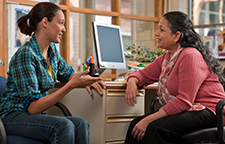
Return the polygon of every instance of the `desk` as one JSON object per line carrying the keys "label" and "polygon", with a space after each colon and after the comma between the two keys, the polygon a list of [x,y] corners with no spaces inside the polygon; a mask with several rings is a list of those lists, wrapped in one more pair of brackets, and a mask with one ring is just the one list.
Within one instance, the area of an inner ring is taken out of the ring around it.
{"label": "desk", "polygon": [[[145,90],[153,90],[157,87],[151,86],[139,90],[140,97],[137,98],[137,103],[134,107],[130,107],[125,104],[125,99],[124,99],[126,84],[124,83],[106,83],[106,88],[102,96],[98,94],[94,89],[92,98],[90,96],[85,88],[77,88],[73,90],[64,97],[61,102],[65,104],[71,112],[73,116],[81,116],[85,118],[89,122],[90,126],[90,144],[123,144],[127,129],[131,120],[134,118],[145,114]],[[57,115],[59,115],[60,111],[51,108],[47,113]],[[55,91],[59,88],[55,88],[51,90],[48,92],[50,93]],[[57,84],[58,87],[61,87],[63,85]]]}
{"label": "desk", "polygon": [[[149,85],[145,87],[144,86],[145,92],[145,114],[150,113],[150,103],[152,99],[153,98],[158,96],[157,93],[157,84],[152,84],[154,85]],[[160,108],[160,105],[158,104],[157,103],[156,108]]]}

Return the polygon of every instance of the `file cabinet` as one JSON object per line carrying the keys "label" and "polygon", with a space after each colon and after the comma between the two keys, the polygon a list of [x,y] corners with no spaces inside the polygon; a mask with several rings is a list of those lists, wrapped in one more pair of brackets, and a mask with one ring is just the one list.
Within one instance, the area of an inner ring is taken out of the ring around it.
{"label": "file cabinet", "polygon": [[120,88],[122,89],[117,88],[113,89],[113,87],[111,88],[105,90],[105,95],[103,98],[105,109],[104,117],[105,117],[104,125],[105,133],[105,143],[110,144],[114,144],[123,143],[124,141],[129,124],[133,118],[144,114],[144,104],[145,106],[144,99],[144,95],[145,91],[143,90],[139,90],[140,97],[137,97],[137,104],[133,107],[129,107],[129,106],[125,104],[125,97],[124,99],[125,93],[125,88]]}
{"label": "file cabinet", "polygon": [[[73,116],[80,116],[85,118],[89,122],[90,126],[90,144],[123,144],[126,134],[129,125],[132,119],[139,116],[144,115],[145,109],[145,90],[140,88],[139,92],[140,96],[137,99],[137,104],[133,107],[129,107],[125,102],[125,93],[126,83],[107,83],[106,88],[103,95],[99,95],[95,90],[92,90],[94,96],[90,96],[85,88],[78,88],[73,90],[64,97],[61,102],[65,104],[71,112]],[[60,115],[57,109],[52,108],[46,112],[50,114]],[[49,94],[55,91],[59,88],[55,88],[51,90],[50,89]]]}

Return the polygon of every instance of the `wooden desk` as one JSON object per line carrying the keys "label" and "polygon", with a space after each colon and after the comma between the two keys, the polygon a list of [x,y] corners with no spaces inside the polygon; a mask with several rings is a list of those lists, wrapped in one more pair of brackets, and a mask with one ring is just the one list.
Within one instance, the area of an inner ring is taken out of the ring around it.
{"label": "wooden desk", "polygon": [[[106,87],[109,88],[126,88],[126,83],[120,82],[106,82]],[[150,85],[143,87],[143,89],[155,89],[153,90],[157,89],[157,84],[154,84]],[[64,83],[56,82],[55,87],[56,88],[60,88],[66,84]]]}
{"label": "wooden desk", "polygon": [[[145,92],[150,90],[155,90],[156,86],[149,86],[139,90],[140,97],[137,98],[137,103],[134,107],[130,107],[125,104],[124,94],[125,95],[126,83],[106,83],[106,88],[103,95],[99,95],[95,90],[92,90],[94,96],[90,97],[90,96],[85,88],[77,88],[73,90],[64,97],[61,102],[65,104],[71,112],[73,116],[80,116],[85,118],[89,122],[90,126],[90,144],[120,144],[124,143],[124,141],[127,129],[131,120],[134,118],[145,114],[146,105],[145,104]],[[52,114],[59,115],[60,112],[55,109],[50,109],[47,113]],[[49,93],[56,91],[58,88],[63,86],[64,84],[57,83],[55,88],[49,91]]]}

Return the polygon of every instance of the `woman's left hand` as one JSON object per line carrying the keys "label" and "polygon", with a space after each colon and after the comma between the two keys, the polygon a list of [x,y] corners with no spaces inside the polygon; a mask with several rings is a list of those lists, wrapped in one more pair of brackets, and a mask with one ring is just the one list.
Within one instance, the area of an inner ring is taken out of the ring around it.
{"label": "woman's left hand", "polygon": [[135,125],[132,131],[132,133],[133,137],[137,139],[138,140],[142,140],[145,134],[147,128],[150,123],[160,118],[168,116],[168,115],[163,108],[158,111],[144,118]]}
{"label": "woman's left hand", "polygon": [[93,92],[92,94],[91,87],[93,87],[101,96],[103,93],[103,88],[104,90],[106,86],[104,82],[103,81],[99,81],[94,83],[90,86],[86,86],[86,88],[91,96],[92,96]]}
{"label": "woman's left hand", "polygon": [[136,124],[132,131],[132,136],[133,134],[134,139],[141,140],[142,140],[145,134],[147,126],[148,126],[150,122],[146,119],[148,118],[145,118],[143,119]]}

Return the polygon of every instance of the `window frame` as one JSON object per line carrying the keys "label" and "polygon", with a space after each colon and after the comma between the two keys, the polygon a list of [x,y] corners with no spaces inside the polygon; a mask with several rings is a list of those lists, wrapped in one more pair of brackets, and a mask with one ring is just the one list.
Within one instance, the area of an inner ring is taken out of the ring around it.
{"label": "window frame", "polygon": [[[96,9],[85,8],[70,6],[70,0],[61,0],[61,4],[56,4],[63,10],[66,19],[65,24],[67,31],[64,35],[60,44],[64,48],[59,51],[69,65],[70,63],[70,28],[70,12],[75,12],[87,14],[101,15],[104,16],[112,16],[112,24],[121,25],[121,19],[124,18],[138,20],[142,20],[151,22],[155,22],[155,30],[162,15],[163,1],[164,0],[154,0],[155,2],[155,17],[151,17],[138,15],[129,14],[121,13],[121,0],[111,0],[111,7],[112,11],[94,10]],[[1,0],[0,3],[0,32],[1,30],[0,37],[0,59],[4,62],[6,62],[6,57],[7,59],[6,52],[6,28],[6,3],[16,3],[20,5],[34,6],[35,4],[39,3],[39,2],[27,0]],[[6,77],[6,72],[8,64],[5,64],[0,67],[0,75]],[[115,70],[111,72],[115,74]]]}

